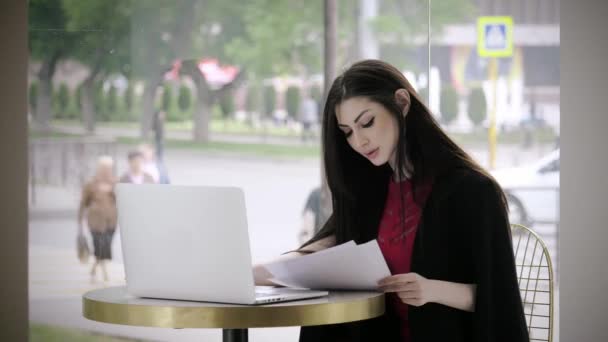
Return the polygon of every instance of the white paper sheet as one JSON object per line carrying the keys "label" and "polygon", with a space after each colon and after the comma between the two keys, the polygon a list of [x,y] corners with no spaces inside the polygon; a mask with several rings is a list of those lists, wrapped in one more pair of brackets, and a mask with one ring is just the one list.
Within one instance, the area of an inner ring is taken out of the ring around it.
{"label": "white paper sheet", "polygon": [[273,275],[272,280],[279,284],[291,287],[316,289],[367,290],[376,290],[378,280],[391,275],[376,240],[357,246],[353,241],[308,255],[267,264],[266,268]]}

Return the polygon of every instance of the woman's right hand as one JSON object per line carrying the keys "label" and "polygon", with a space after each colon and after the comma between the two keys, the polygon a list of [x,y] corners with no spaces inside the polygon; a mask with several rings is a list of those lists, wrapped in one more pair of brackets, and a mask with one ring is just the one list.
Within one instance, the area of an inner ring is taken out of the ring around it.
{"label": "woman's right hand", "polygon": [[[255,285],[264,286],[282,286],[274,283],[269,279],[273,276],[268,270],[265,266],[265,264],[254,264],[253,269],[254,281]],[[282,255],[270,262],[283,260],[296,257],[304,255],[301,253],[296,251],[292,251]]]}
{"label": "woman's right hand", "polygon": [[273,276],[272,275],[263,264],[258,264],[253,266],[253,270],[254,280],[255,285],[264,286],[274,286],[277,284],[275,284],[269,279]]}

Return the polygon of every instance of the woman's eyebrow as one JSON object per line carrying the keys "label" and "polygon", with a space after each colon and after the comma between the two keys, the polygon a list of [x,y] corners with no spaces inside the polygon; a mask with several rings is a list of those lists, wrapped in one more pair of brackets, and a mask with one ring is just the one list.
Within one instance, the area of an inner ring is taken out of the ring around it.
{"label": "woman's eyebrow", "polygon": [[[365,109],[355,118],[354,123],[357,123],[358,121],[361,117],[361,116],[370,110],[368,107],[367,109]],[[338,126],[343,127],[348,127],[350,126],[338,123]]]}

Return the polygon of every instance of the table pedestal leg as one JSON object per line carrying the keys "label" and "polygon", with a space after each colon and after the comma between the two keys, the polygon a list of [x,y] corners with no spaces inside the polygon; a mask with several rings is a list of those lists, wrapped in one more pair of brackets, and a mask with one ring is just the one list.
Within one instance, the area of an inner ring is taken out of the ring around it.
{"label": "table pedestal leg", "polygon": [[248,329],[223,329],[223,342],[248,342]]}

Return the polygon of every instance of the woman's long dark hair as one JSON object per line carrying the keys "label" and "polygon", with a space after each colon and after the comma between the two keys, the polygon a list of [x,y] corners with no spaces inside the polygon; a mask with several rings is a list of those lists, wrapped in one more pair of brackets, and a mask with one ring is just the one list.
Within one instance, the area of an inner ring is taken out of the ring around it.
{"label": "woman's long dark hair", "polygon": [[[320,231],[309,241],[304,246],[331,235],[335,235],[337,244],[354,239],[358,244],[377,238],[378,226],[383,210],[387,193],[387,183],[394,172],[387,164],[379,167],[375,166],[349,146],[344,134],[338,127],[335,108],[344,101],[354,97],[365,97],[384,106],[397,119],[399,132],[396,155],[396,165],[400,178],[403,179],[404,171],[411,176],[412,185],[416,186],[421,180],[434,179],[457,169],[465,169],[487,176],[500,189],[486,171],[444,133],[419,96],[401,72],[390,64],[377,60],[364,60],[354,64],[335,79],[328,93],[323,114],[322,133],[324,162],[328,185],[332,195],[333,213]],[[395,91],[403,88],[409,92],[411,101],[409,112],[404,118],[401,107],[395,101]],[[502,194],[502,202],[506,211],[506,202]]]}

